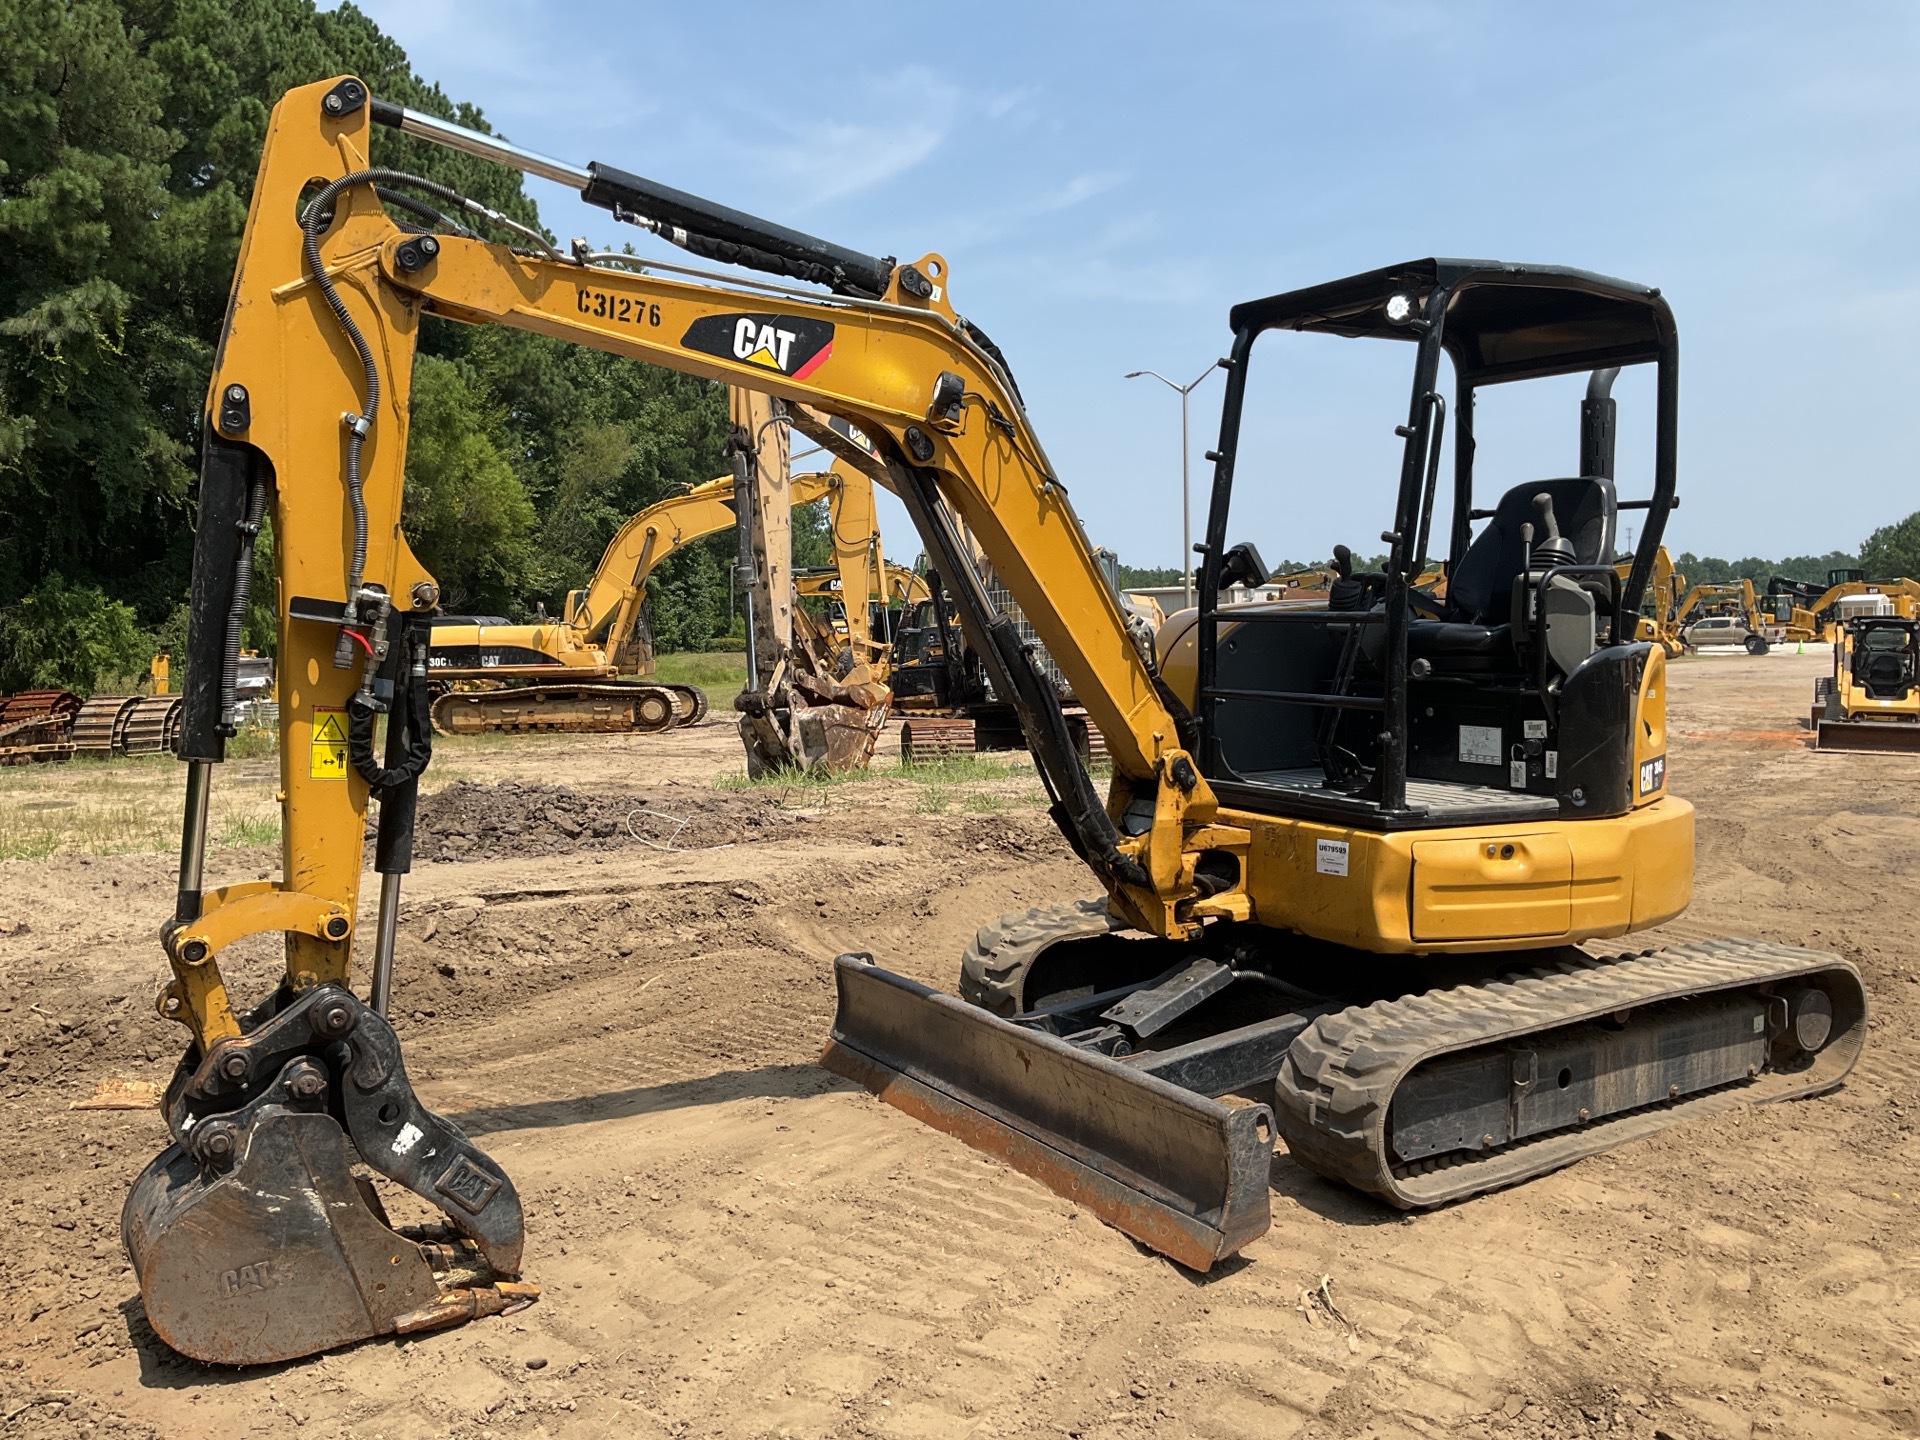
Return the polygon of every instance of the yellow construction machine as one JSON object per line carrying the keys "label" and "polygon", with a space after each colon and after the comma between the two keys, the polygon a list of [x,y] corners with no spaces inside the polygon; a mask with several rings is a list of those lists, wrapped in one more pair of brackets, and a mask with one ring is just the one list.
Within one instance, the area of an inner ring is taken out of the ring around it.
{"label": "yellow construction machine", "polygon": [[[1659,644],[1670,660],[1682,653],[1685,647],[1680,635],[1680,615],[1683,594],[1687,588],[1685,576],[1676,571],[1666,546],[1656,547],[1653,569],[1641,605],[1635,632],[1635,639]],[[1616,565],[1616,572],[1623,586],[1630,577],[1634,561],[1627,559]]]}
{"label": "yellow construction machine", "polygon": [[[515,326],[772,396],[806,429],[815,412],[851,423],[873,443],[848,457],[901,495],[972,649],[1018,715],[1060,829],[1105,895],[989,924],[963,961],[961,1000],[843,955],[827,1065],[1063,1191],[1176,1261],[1202,1270],[1267,1229],[1276,1138],[1298,1163],[1403,1207],[1426,1206],[1505,1186],[1708,1110],[1831,1089],[1861,1051],[1867,1002],[1854,967],[1822,952],[1731,940],[1603,947],[1679,915],[1691,895],[1693,816],[1667,772],[1665,656],[1628,635],[1675,490],[1678,379],[1675,323],[1658,291],[1569,269],[1421,260],[1236,306],[1197,612],[1177,642],[1139,646],[997,348],[957,310],[946,258],[877,259],[598,164],[579,169],[376,99],[352,77],[289,90],[273,111],[210,391],[194,565],[180,882],[159,1009],[190,1037],[163,1109],[174,1140],[136,1179],[122,1229],[156,1334],[204,1361],[263,1363],[524,1305],[521,1203],[502,1166],[418,1100],[386,1018],[418,777],[431,757],[427,656],[438,592],[400,530],[406,403],[421,316]],[[1402,343],[1411,363],[1382,573],[1322,608],[1218,605],[1225,584],[1253,563],[1230,539],[1235,483],[1284,484],[1240,432],[1248,378],[1299,333]],[[1516,485],[1475,516],[1471,442],[1453,447],[1445,610],[1416,614],[1408,590],[1424,567],[1447,418],[1469,433],[1478,388],[1627,364],[1653,366],[1658,394],[1651,496],[1623,501],[1599,467]],[[380,192],[405,192],[498,233],[508,223],[442,185],[370,163],[374,122],[550,178],[689,251],[785,277],[761,281],[547,245],[519,229],[504,243],[403,226]],[[280,878],[212,886],[204,873],[212,775],[232,726],[233,638],[250,596],[253,536],[271,503],[276,543],[284,864]],[[1114,769],[1104,800],[1077,756],[1059,697],[964,552],[970,532],[1105,739]],[[244,1004],[221,978],[226,947],[265,931],[285,934],[285,981]],[[396,1231],[378,1202],[376,1176],[435,1207],[444,1231]],[[363,825],[376,798],[378,899],[359,935]],[[1616,514],[1647,509],[1630,578],[1613,570]]]}
{"label": "yellow construction machine", "polygon": [[1834,673],[1816,682],[1810,722],[1819,750],[1920,752],[1920,621],[1911,616],[1884,614],[1852,617],[1841,624],[1834,648]]}
{"label": "yellow construction machine", "polygon": [[1849,620],[1882,616],[1920,619],[1920,582],[1904,577],[1883,581],[1867,581],[1864,571],[1854,569],[1830,571],[1830,582],[1823,590],[1814,584],[1776,577],[1768,583],[1768,601],[1788,641],[1839,644]]}
{"label": "yellow construction machine", "polygon": [[[731,474],[667,497],[630,518],[612,538],[588,588],[568,593],[562,619],[522,625],[488,617],[442,616],[434,624],[428,667],[437,686],[455,687],[436,697],[432,712],[435,728],[448,735],[492,731],[650,732],[697,722],[707,714],[707,696],[696,686],[653,681],[654,657],[645,613],[648,579],[679,548],[737,525],[736,480]],[[794,505],[827,501],[836,563],[833,573],[848,590],[871,590],[879,543],[870,476],[840,461],[830,470],[794,475],[790,486]],[[848,643],[858,650],[867,648],[865,611]]]}
{"label": "yellow construction machine", "polygon": [[[834,649],[837,670],[844,674],[858,664],[865,664],[876,681],[887,683],[891,672],[893,639],[905,617],[928,598],[927,581],[910,568],[883,561],[876,570],[868,563],[855,567],[821,567],[795,570],[794,586],[797,596],[826,603],[823,622],[814,627],[818,640]],[[879,534],[875,529],[872,554],[879,555]],[[857,597],[863,588],[867,591],[864,605]],[[793,482],[798,491],[800,477]]]}
{"label": "yellow construction machine", "polygon": [[1771,610],[1763,608],[1750,577],[1735,582],[1694,584],[1676,605],[1674,629],[1682,645],[1689,650],[1719,644],[1742,646],[1749,654],[1767,655],[1772,644],[1788,636],[1787,628],[1777,622]]}

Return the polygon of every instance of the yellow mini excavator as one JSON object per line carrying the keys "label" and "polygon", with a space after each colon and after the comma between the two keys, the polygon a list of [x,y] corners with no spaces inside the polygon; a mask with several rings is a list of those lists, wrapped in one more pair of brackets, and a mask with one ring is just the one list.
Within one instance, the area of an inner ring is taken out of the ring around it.
{"label": "yellow mini excavator", "polygon": [[[690,543],[737,525],[736,480],[731,474],[667,497],[630,518],[612,538],[588,588],[569,592],[562,620],[523,624],[472,616],[441,616],[434,623],[428,667],[437,686],[460,685],[436,697],[432,713],[435,729],[450,735],[486,731],[649,732],[698,722],[708,712],[707,696],[696,686],[652,681],[654,658],[645,613],[649,577],[669,556]],[[872,589],[870,574],[879,550],[870,476],[840,461],[831,469],[792,477],[793,504],[828,501],[838,580],[849,589]],[[864,612],[856,621],[863,631],[849,643],[865,649]]]}
{"label": "yellow mini excavator", "polygon": [[[431,757],[427,657],[438,592],[400,530],[407,397],[421,316],[510,325],[772,396],[814,440],[815,413],[848,422],[872,442],[841,457],[890,482],[905,503],[972,648],[1019,717],[1060,829],[1105,896],[988,925],[962,963],[961,1000],[843,955],[827,1065],[1054,1186],[1181,1263],[1203,1269],[1267,1229],[1276,1138],[1297,1162],[1403,1207],[1424,1207],[1516,1182],[1706,1111],[1831,1089],[1861,1051],[1867,999],[1854,967],[1818,951],[1732,940],[1605,946],[1678,915],[1691,896],[1693,815],[1667,772],[1665,656],[1629,633],[1675,489],[1678,378],[1675,322],[1658,291],[1571,269],[1424,259],[1236,306],[1196,613],[1150,652],[1136,641],[996,346],[955,308],[946,258],[878,259],[598,164],[575,167],[379,100],[350,77],[290,90],[273,110],[209,393],[193,575],[180,879],[158,1009],[189,1035],[162,1109],[173,1141],[133,1183],[122,1226],[149,1320],[166,1343],[206,1361],[264,1363],[527,1304],[520,1201],[502,1166],[416,1097],[386,1015],[419,776]],[[1325,607],[1218,605],[1228,581],[1261,568],[1230,536],[1235,486],[1287,483],[1241,448],[1248,379],[1273,349],[1331,335],[1404,346],[1411,363],[1381,572],[1351,575]],[[1652,494],[1623,501],[1602,465],[1517,485],[1489,503],[1474,494],[1474,394],[1483,387],[1633,363],[1656,371]],[[204,872],[212,776],[234,726],[234,676],[258,530],[271,504],[277,545],[283,864],[279,879],[211,885]],[[375,123],[551,179],[696,256],[760,269],[766,280],[550,246],[452,189],[369,160]],[[964,550],[970,533],[1106,741],[1114,770],[1104,801],[1076,754],[1059,698]],[[1432,614],[1408,598],[1426,560],[1448,417],[1455,428],[1445,602]],[[227,947],[270,931],[285,935],[285,979],[243,1004],[221,977]],[[380,1205],[379,1184],[402,1186],[440,1212],[441,1229],[397,1230]],[[500,240],[401,222],[383,199],[402,192]],[[361,934],[362,827],[372,799],[380,893]],[[1614,571],[1617,514],[1646,509],[1630,576]]]}

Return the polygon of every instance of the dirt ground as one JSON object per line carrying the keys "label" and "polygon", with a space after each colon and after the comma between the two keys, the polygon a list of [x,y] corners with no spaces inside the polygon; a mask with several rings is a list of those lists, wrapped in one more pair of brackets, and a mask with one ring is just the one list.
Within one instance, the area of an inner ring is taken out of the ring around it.
{"label": "dirt ground", "polygon": [[[182,1041],[150,1006],[165,969],[153,934],[171,907],[172,855],[156,849],[0,861],[0,1208],[5,1215],[0,1431],[7,1436],[352,1437],[848,1436],[1623,1437],[1865,1436],[1920,1433],[1919,973],[1913,916],[1920,889],[1920,758],[1812,754],[1797,723],[1826,657],[1692,658],[1672,668],[1672,780],[1700,808],[1697,900],[1679,932],[1742,934],[1836,949],[1863,967],[1876,1009],[1867,1056],[1839,1094],[1699,1121],[1516,1189],[1409,1219],[1275,1161],[1273,1231],[1206,1280],[1156,1258],[1034,1183],[893,1111],[814,1065],[831,1013],[830,958],[850,948],[949,989],[970,931],[999,912],[1090,891],[1087,877],[1046,822],[1031,772],[750,791],[713,785],[741,762],[724,723],[664,736],[447,746],[403,914],[397,1018],[422,1095],[504,1161],[527,1203],[528,1270],[546,1296],[520,1315],[253,1372],[218,1371],[174,1357],[147,1330],[117,1232],[124,1187],[166,1137],[157,1113],[70,1110],[103,1079],[163,1080]],[[101,769],[71,766],[0,784],[0,836],[29,833],[70,801],[75,814],[156,803],[170,830],[177,770],[125,771],[132,798],[100,801]],[[209,868],[221,880],[265,874],[276,855],[255,833],[274,784],[266,761],[221,776],[233,817]],[[261,944],[229,967],[241,985],[264,985],[276,958]]]}

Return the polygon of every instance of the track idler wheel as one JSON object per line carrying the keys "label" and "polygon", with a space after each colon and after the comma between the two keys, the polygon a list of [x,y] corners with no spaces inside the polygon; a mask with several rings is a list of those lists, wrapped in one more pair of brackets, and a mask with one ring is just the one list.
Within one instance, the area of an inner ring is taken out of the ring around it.
{"label": "track idler wheel", "polygon": [[[522,1308],[538,1297],[538,1287],[518,1282],[523,1240],[520,1202],[508,1176],[454,1126],[425,1108],[411,1090],[391,1026],[342,988],[322,985],[246,1035],[221,1043],[178,1076],[166,1099],[166,1118],[176,1138],[136,1180],[122,1213],[122,1231],[150,1324],[162,1340],[184,1355],[210,1363],[241,1365],[281,1362],[386,1334],[405,1334]],[[356,1161],[405,1186],[440,1209],[451,1228],[428,1237],[405,1234],[390,1225],[370,1179],[352,1169]]]}
{"label": "track idler wheel", "polygon": [[632,728],[639,733],[658,733],[679,723],[680,709],[673,691],[665,688],[648,687],[635,695],[632,705]]}
{"label": "track idler wheel", "polygon": [[679,727],[686,727],[698,724],[705,719],[709,711],[708,697],[700,687],[688,684],[676,684],[665,687],[673,693],[677,709],[674,724]]}

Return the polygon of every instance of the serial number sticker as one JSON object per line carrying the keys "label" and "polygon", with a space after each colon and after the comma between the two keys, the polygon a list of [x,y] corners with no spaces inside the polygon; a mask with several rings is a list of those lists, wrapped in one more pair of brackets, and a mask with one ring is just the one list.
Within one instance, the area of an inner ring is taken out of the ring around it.
{"label": "serial number sticker", "polygon": [[1639,766],[1639,793],[1642,797],[1653,793],[1664,785],[1666,770],[1666,757],[1663,755],[1644,762]]}
{"label": "serial number sticker", "polygon": [[1528,719],[1523,722],[1523,737],[1527,739],[1546,739],[1548,734],[1548,725],[1544,719]]}
{"label": "serial number sticker", "polygon": [[1549,779],[1556,779],[1558,767],[1558,751],[1548,749],[1545,753],[1545,776]]}
{"label": "serial number sticker", "polygon": [[345,779],[348,772],[348,741],[345,710],[336,708],[316,708],[310,742],[310,777],[314,779]]}
{"label": "serial number sticker", "polygon": [[1510,776],[1510,787],[1516,789],[1524,789],[1527,782],[1527,762],[1523,759],[1517,759],[1509,762]]}
{"label": "serial number sticker", "polygon": [[405,1156],[423,1136],[423,1131],[409,1121],[403,1126],[390,1147],[393,1154],[397,1156]]}
{"label": "serial number sticker", "polygon": [[663,323],[659,304],[582,287],[577,294],[577,307],[580,313],[603,319],[640,326],[657,327]]}
{"label": "serial number sticker", "polygon": [[1349,874],[1349,842],[1320,839],[1316,841],[1316,873],[1343,877]]}
{"label": "serial number sticker", "polygon": [[1459,727],[1458,756],[1460,763],[1500,766],[1506,763],[1501,727],[1491,727],[1463,725]]}

